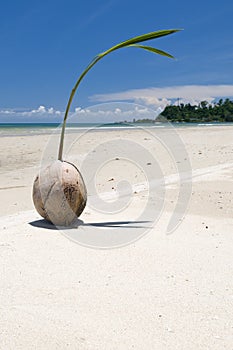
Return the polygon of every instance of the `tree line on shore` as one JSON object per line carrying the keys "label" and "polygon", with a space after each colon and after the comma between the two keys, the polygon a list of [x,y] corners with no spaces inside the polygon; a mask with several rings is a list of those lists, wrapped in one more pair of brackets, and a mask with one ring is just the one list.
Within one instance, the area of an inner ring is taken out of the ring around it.
{"label": "tree line on shore", "polygon": [[[233,122],[233,102],[228,98],[224,99],[226,100],[220,99],[217,103],[210,104],[206,101],[199,102],[199,105],[192,105],[189,103],[185,104],[181,103],[177,105],[168,105],[161,114],[157,117],[156,122],[163,121],[165,117],[169,122],[186,122],[197,123],[220,122]],[[143,120],[138,120],[135,122],[148,122],[153,120],[145,119]]]}

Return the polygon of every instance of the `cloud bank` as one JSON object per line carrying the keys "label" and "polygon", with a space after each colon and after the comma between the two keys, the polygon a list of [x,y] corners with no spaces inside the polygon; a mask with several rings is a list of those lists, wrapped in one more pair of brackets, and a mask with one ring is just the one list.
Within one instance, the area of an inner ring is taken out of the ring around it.
{"label": "cloud bank", "polygon": [[20,122],[27,123],[40,121],[45,122],[51,123],[56,122],[60,122],[63,114],[63,112],[55,109],[56,108],[51,107],[47,108],[46,107],[41,105],[36,109],[29,110],[27,109],[4,109],[0,110],[0,122],[5,123]]}
{"label": "cloud bank", "polygon": [[233,97],[233,85],[186,85],[184,86],[174,86],[158,88],[154,87],[143,89],[134,89],[121,92],[106,94],[100,94],[91,96],[90,100],[97,102],[122,101],[133,101],[137,103],[141,103],[155,107],[159,106],[163,108],[167,105],[173,103],[177,103],[178,98],[180,103],[189,103],[193,105],[198,105],[201,101],[205,100],[211,104],[216,98]]}
{"label": "cloud bank", "polygon": [[73,122],[78,120],[80,123],[91,122],[107,123],[112,122],[132,121],[135,119],[143,119],[147,118],[150,119],[154,119],[162,112],[161,108],[152,109],[146,106],[133,103],[119,102],[110,102],[112,103],[107,103],[95,105],[84,109],[80,108],[75,108],[75,113],[71,115],[69,121]]}
{"label": "cloud bank", "polygon": [[[174,86],[159,88],[154,87],[143,89],[135,89],[108,94],[102,94],[91,96],[90,100],[94,102],[103,102],[86,108],[76,107],[69,115],[69,121],[83,123],[104,123],[124,121],[131,121],[134,119],[145,119],[143,118],[155,119],[157,115],[161,113],[166,106],[171,104],[186,103],[193,105],[198,105],[201,101],[205,100],[210,103],[219,98],[233,97],[233,85],[188,85],[184,86]],[[59,123],[63,121],[64,111],[60,111],[53,107],[46,107],[42,105],[37,108],[29,110],[15,109],[4,109],[0,110],[0,123],[12,123],[16,122],[27,123],[38,122]]]}
{"label": "cloud bank", "polygon": [[[136,103],[116,102],[99,104],[85,108],[77,107],[73,112],[71,111],[68,118],[68,123],[105,123],[126,121],[133,121],[133,119],[142,119],[144,118],[155,119],[162,110],[159,108],[153,110],[148,107],[135,104]],[[39,106],[37,109],[27,110],[5,109],[0,111],[0,123],[14,123],[16,122],[27,123],[45,122],[50,123],[61,123],[65,112],[57,110],[53,107],[47,108],[44,106]]]}

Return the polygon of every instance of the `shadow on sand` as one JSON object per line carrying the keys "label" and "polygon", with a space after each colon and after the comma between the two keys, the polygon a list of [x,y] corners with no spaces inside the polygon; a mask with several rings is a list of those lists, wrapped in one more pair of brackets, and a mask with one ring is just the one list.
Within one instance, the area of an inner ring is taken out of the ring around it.
{"label": "shadow on sand", "polygon": [[28,223],[34,227],[42,228],[52,230],[60,230],[58,229],[67,230],[77,228],[80,226],[90,226],[108,228],[106,227],[113,228],[148,228],[148,226],[144,226],[143,224],[149,223],[152,221],[123,221],[103,222],[85,223],[81,220],[76,220],[72,225],[67,227],[63,226],[56,226],[50,222],[44,219],[33,221]]}

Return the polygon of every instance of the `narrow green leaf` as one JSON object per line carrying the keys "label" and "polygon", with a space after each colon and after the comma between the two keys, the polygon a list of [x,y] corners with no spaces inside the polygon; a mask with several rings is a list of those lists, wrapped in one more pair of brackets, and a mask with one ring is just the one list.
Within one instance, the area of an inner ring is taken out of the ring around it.
{"label": "narrow green leaf", "polygon": [[156,54],[162,55],[167,57],[175,59],[173,58],[175,57],[166,52],[152,47],[141,45],[135,44],[131,44],[133,45],[128,45],[130,46],[139,48],[152,52]]}
{"label": "narrow green leaf", "polygon": [[180,31],[180,29],[173,29],[169,30],[162,30],[145,34],[129,39],[114,46],[108,50],[98,55],[100,57],[102,57],[113,51],[114,51],[120,48],[146,41],[162,37]]}

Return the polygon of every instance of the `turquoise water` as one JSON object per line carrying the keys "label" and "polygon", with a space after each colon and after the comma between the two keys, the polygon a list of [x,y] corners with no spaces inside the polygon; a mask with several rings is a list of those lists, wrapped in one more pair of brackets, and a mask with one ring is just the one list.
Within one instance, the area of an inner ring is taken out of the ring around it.
{"label": "turquoise water", "polygon": [[[48,134],[56,132],[59,133],[61,132],[61,124],[59,123],[0,123],[0,136],[22,136],[33,135]],[[84,128],[88,129],[96,127],[96,124],[67,124],[67,130],[86,129]]]}
{"label": "turquoise water", "polygon": [[[66,132],[77,132],[80,130],[88,130],[92,129],[97,131],[100,130],[109,130],[124,129],[153,128],[168,128],[173,127],[177,128],[184,127],[195,127],[228,126],[233,125],[233,123],[204,123],[200,124],[196,123],[116,123],[100,124],[88,123],[84,124],[78,123],[74,123],[70,124],[67,124]],[[7,123],[0,123],[0,136],[20,136],[35,135],[55,133],[61,133],[61,124],[57,123]]]}

